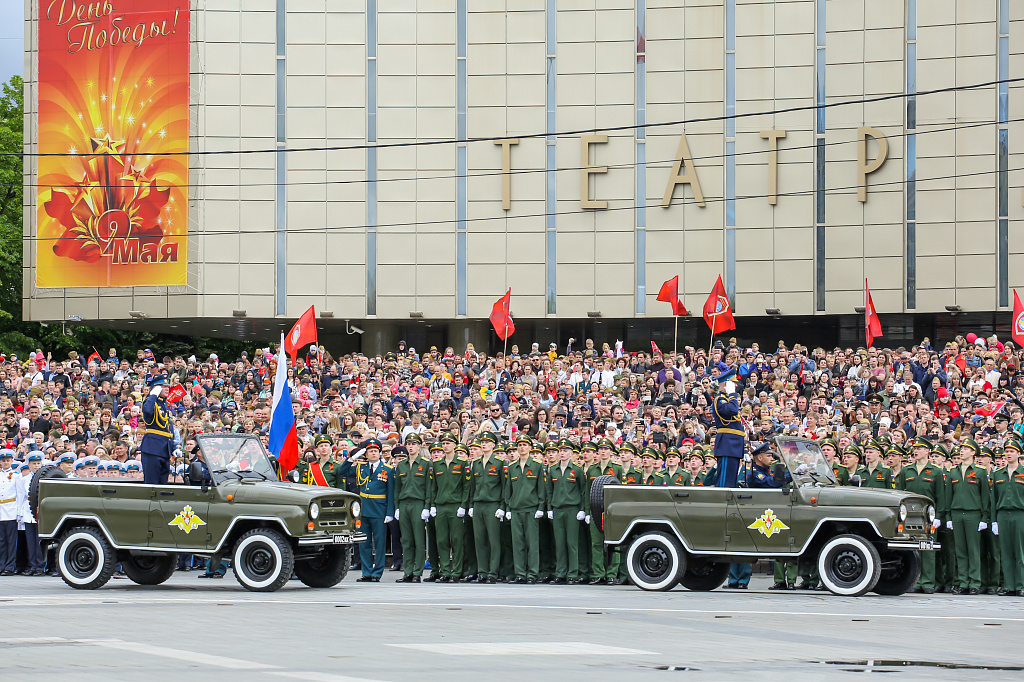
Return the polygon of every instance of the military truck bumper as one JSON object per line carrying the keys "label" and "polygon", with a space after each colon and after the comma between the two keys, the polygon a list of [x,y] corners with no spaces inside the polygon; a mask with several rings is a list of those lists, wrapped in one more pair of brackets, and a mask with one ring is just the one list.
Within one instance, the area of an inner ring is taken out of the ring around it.
{"label": "military truck bumper", "polygon": [[932,551],[941,549],[941,543],[930,539],[924,539],[920,540],[909,540],[887,541],[887,548],[894,550],[909,550]]}
{"label": "military truck bumper", "polygon": [[306,546],[336,544],[340,544],[344,545],[365,542],[367,538],[365,534],[360,532],[347,533],[310,537],[299,538],[297,542],[299,546]]}

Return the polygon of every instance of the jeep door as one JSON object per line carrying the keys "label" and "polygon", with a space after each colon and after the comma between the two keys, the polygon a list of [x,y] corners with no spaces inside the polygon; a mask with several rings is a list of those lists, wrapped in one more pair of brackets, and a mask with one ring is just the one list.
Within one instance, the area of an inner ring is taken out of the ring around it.
{"label": "jeep door", "polygon": [[112,536],[112,540],[118,547],[147,547],[150,543],[150,537],[148,520],[149,510],[153,493],[153,486],[140,482],[105,481],[101,479],[94,483],[99,490],[104,512],[103,521]]}
{"label": "jeep door", "polygon": [[209,487],[205,490],[198,486],[178,484],[154,485],[150,511],[150,529],[152,533],[151,545],[163,547],[176,547],[181,550],[206,551],[208,544],[210,530],[207,525],[213,488]]}
{"label": "jeep door", "polygon": [[687,487],[668,487],[672,494],[680,524],[679,529],[691,550],[713,552],[723,550],[726,516],[728,506],[727,489],[698,486]]}
{"label": "jeep door", "polygon": [[791,552],[792,500],[793,496],[784,494],[781,489],[738,488],[729,490],[730,499],[728,528],[730,539],[728,550],[732,552],[754,551],[758,553]]}

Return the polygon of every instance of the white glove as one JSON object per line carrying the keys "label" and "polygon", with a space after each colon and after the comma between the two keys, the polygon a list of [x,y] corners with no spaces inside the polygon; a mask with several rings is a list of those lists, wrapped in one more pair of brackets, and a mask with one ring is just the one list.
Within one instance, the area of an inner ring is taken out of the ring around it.
{"label": "white glove", "polygon": [[586,515],[584,520],[587,525],[590,525],[591,523],[591,517],[590,515]]}
{"label": "white glove", "polygon": [[150,391],[149,395],[152,396],[159,396],[164,388],[161,386],[154,386]]}
{"label": "white glove", "polygon": [[385,518],[385,522],[386,524],[392,522],[390,521],[394,520],[394,517],[390,516],[386,516]]}
{"label": "white glove", "polygon": [[724,383],[724,392],[729,395],[736,393],[736,386],[734,382],[729,380]]}
{"label": "white glove", "polygon": [[988,528],[988,523],[981,521],[983,522],[979,522],[979,526],[978,528],[979,532],[984,530]]}
{"label": "white glove", "polygon": [[553,520],[553,512],[554,511],[550,510],[548,511],[547,512],[547,517],[549,520]]}
{"label": "white glove", "polygon": [[540,519],[544,516],[544,512],[539,510],[535,512],[535,519]]}
{"label": "white glove", "polygon": [[396,520],[400,520],[400,509],[396,509],[394,516],[395,521]]}
{"label": "white glove", "polygon": [[347,461],[355,461],[361,458],[365,455],[365,448],[359,450],[348,456]]}
{"label": "white glove", "polygon": [[428,509],[423,509],[421,513],[421,518],[423,521],[427,521],[430,517],[430,513]]}
{"label": "white glove", "polygon": [[932,526],[932,530],[933,532],[942,526],[941,522],[937,517],[933,522]]}
{"label": "white glove", "polygon": [[470,517],[471,519],[474,515],[474,508],[469,508],[468,510],[468,514]]}
{"label": "white glove", "polygon": [[584,521],[587,517],[587,516],[584,511],[579,511],[576,517],[577,521]]}
{"label": "white glove", "polygon": [[999,527],[998,522],[993,522],[991,525],[992,533],[997,536],[999,535]]}
{"label": "white glove", "polygon": [[457,510],[457,515],[460,519],[466,515],[466,510],[465,508],[459,507]]}
{"label": "white glove", "polygon": [[500,509],[497,509],[494,516],[500,520],[504,520],[505,516],[506,515],[504,510]]}
{"label": "white glove", "polygon": [[172,453],[175,458],[181,458],[182,456],[182,451],[180,448],[176,448]]}
{"label": "white glove", "polygon": [[947,529],[952,530],[953,528],[953,524],[951,520],[947,520],[945,525]]}
{"label": "white glove", "polygon": [[436,507],[432,506],[431,505],[429,512],[430,516],[432,517],[436,517],[437,513]]}

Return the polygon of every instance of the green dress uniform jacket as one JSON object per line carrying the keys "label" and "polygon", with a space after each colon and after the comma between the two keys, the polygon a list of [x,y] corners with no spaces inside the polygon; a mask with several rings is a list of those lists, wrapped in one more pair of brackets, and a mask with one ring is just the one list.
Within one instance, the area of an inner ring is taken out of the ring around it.
{"label": "green dress uniform jacket", "polygon": [[982,534],[978,524],[989,522],[991,513],[990,486],[985,468],[972,465],[968,466],[959,465],[948,471],[946,491],[946,504],[947,514],[953,525],[953,530],[957,569],[957,583],[960,588],[966,590],[977,590],[981,588],[982,573],[981,562],[981,542]]}
{"label": "green dress uniform jacket", "polygon": [[437,509],[434,524],[439,554],[440,574],[451,581],[460,578],[463,570],[465,525],[462,518],[458,516],[458,508],[468,509],[470,496],[470,467],[467,459],[462,456],[456,456],[449,462],[443,457],[433,462],[431,470],[432,484],[432,498],[429,505]]}
{"label": "green dress uniform jacket", "polygon": [[[922,495],[930,498],[934,503],[939,523],[944,521],[941,511],[945,493],[944,470],[927,462],[920,471],[915,463],[903,468],[897,476],[897,489]],[[921,575],[915,587],[931,590],[935,588],[936,553],[931,551],[920,552],[922,567]]]}
{"label": "green dress uniform jacket", "polygon": [[585,493],[586,485],[586,475],[582,468],[570,462],[563,468],[561,463],[557,462],[549,467],[547,474],[547,498],[552,517],[551,525],[553,533],[555,561],[554,570],[555,578],[560,582],[566,580],[579,580],[581,575],[579,562],[580,522],[577,518],[580,512],[585,512],[585,502],[588,497]]}
{"label": "green dress uniform jacket", "polygon": [[547,497],[546,470],[543,462],[530,456],[524,461],[517,456],[506,466],[506,473],[504,494],[505,510],[511,514],[513,549],[513,562],[516,579],[536,580],[539,575],[540,566],[539,525],[536,512],[547,512]]}
{"label": "green dress uniform jacket", "polygon": [[470,505],[474,512],[470,523],[473,535],[473,546],[467,550],[475,553],[478,575],[480,579],[497,579],[500,567],[501,555],[501,522],[496,516],[496,511],[503,506],[505,463],[492,455],[488,458],[484,456],[470,463]]}
{"label": "green dress uniform jacket", "polygon": [[682,468],[677,468],[674,473],[670,472],[666,469],[663,473],[666,479],[666,485],[671,486],[686,486],[691,484],[691,477],[689,472]]}
{"label": "green dress uniform jacket", "polygon": [[648,476],[641,471],[640,474],[641,478],[641,482],[643,485],[654,486],[664,486],[668,485],[666,476],[661,471],[654,471]]}
{"label": "green dress uniform jacket", "polygon": [[631,465],[623,469],[620,479],[623,484],[630,485],[640,484],[642,473]]}
{"label": "green dress uniform jacket", "polygon": [[892,471],[883,465],[878,465],[873,471],[865,467],[861,467],[858,471],[862,477],[861,486],[868,488],[893,489],[894,485]]}
{"label": "green dress uniform jacket", "polygon": [[431,462],[427,457],[419,456],[399,462],[395,468],[395,495],[399,514],[399,522],[403,553],[403,569],[406,576],[421,576],[424,570],[426,549],[425,521],[421,517],[423,510],[429,508],[428,500],[432,498],[432,489]]}
{"label": "green dress uniform jacket", "polygon": [[1012,472],[1005,467],[992,473],[992,518],[998,523],[999,533],[998,538],[1003,578],[1003,587],[1024,596],[1024,466],[1019,466]]}
{"label": "green dress uniform jacket", "polygon": [[[610,561],[605,560],[604,536],[598,525],[598,521],[592,518],[589,528],[591,565],[591,580],[600,582],[614,579],[618,572],[620,558],[618,553],[613,553]],[[623,470],[622,465],[609,460],[607,464],[602,466],[600,461],[591,464],[586,470],[586,494],[588,498],[594,480],[603,475],[612,475],[622,481]]]}
{"label": "green dress uniform jacket", "polygon": [[847,468],[837,463],[832,468],[833,473],[839,485],[849,485],[849,472]]}

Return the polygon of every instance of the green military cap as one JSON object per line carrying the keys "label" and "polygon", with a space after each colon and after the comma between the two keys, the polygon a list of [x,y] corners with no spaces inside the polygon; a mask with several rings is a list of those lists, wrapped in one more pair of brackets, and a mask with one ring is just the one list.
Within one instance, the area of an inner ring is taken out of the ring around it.
{"label": "green military cap", "polygon": [[665,453],[665,457],[675,455],[673,456],[681,457],[681,453],[677,447],[673,445],[668,448]]}
{"label": "green military cap", "polygon": [[713,452],[706,452],[703,458],[705,462],[709,462],[708,461],[717,463],[717,458]]}
{"label": "green military cap", "polygon": [[894,443],[889,443],[885,451],[885,455],[895,455],[901,458],[906,456],[907,452],[901,445]]}
{"label": "green military cap", "polygon": [[933,445],[932,450],[933,453],[937,453],[947,460],[952,458],[952,456],[948,449],[941,443],[937,443]]}
{"label": "green military cap", "polygon": [[439,442],[451,442],[456,443],[459,441],[456,437],[451,431],[445,431],[440,434],[439,439],[438,437]]}
{"label": "green military cap", "polygon": [[575,452],[578,451],[578,446],[568,438],[562,438],[556,442],[557,449],[569,449]]}
{"label": "green military cap", "polygon": [[825,438],[819,442],[819,446],[823,447],[827,445],[831,447],[838,453],[839,449],[838,443],[832,438]]}
{"label": "green military cap", "polygon": [[1010,438],[1006,440],[1003,446],[1004,452],[1012,449],[1018,453],[1024,453],[1024,446],[1018,438]]}
{"label": "green military cap", "polygon": [[385,356],[385,360],[388,361],[395,361],[396,357],[395,353],[391,352],[387,352]]}
{"label": "green military cap", "polygon": [[979,450],[978,455],[990,457],[990,458],[994,456],[993,451],[989,447],[985,446],[979,446]]}
{"label": "green military cap", "polygon": [[624,451],[629,452],[632,454],[637,454],[637,448],[633,443],[629,442],[625,442],[619,449],[620,452]]}
{"label": "green military cap", "polygon": [[530,449],[531,454],[540,454],[543,452],[541,447],[539,443],[533,442],[531,446],[531,451]]}
{"label": "green military cap", "polygon": [[560,440],[551,440],[544,444],[544,448],[545,452],[556,451],[562,447],[563,447],[562,442],[568,439],[562,439]]}
{"label": "green military cap", "polygon": [[654,458],[663,462],[666,458],[666,454],[664,452],[657,448],[650,447],[651,453]]}
{"label": "green military cap", "polygon": [[891,437],[887,434],[881,434],[875,438],[880,444],[887,448],[892,442]]}
{"label": "green military cap", "polygon": [[1010,422],[1010,416],[1004,405],[994,416],[994,421],[1003,421]]}
{"label": "green military cap", "polygon": [[496,445],[497,445],[499,440],[498,435],[491,431],[485,431],[480,434],[478,438],[481,442],[488,441]]}
{"label": "green military cap", "polygon": [[932,442],[928,439],[922,436],[918,436],[913,439],[911,443],[911,447],[922,447],[931,450],[933,446]]}
{"label": "green military cap", "polygon": [[884,398],[880,394],[876,393],[867,396],[865,400],[870,404],[884,404]]}
{"label": "green military cap", "polygon": [[507,450],[505,444],[499,441],[494,448],[494,453],[505,453]]}
{"label": "green military cap", "polygon": [[978,444],[974,439],[970,438],[966,438],[961,442],[961,447],[968,447],[973,450],[976,455],[982,450]]}
{"label": "green military cap", "polygon": [[464,444],[458,443],[455,448],[455,452],[464,454],[468,454],[468,447]]}
{"label": "green military cap", "polygon": [[430,452],[433,452],[440,451],[443,449],[439,441],[434,441],[429,447]]}
{"label": "green military cap", "polygon": [[318,446],[322,443],[326,443],[333,446],[333,441],[329,436],[325,435],[318,435],[314,441],[314,446]]}
{"label": "green military cap", "polygon": [[405,440],[406,444],[413,443],[422,444],[423,441],[421,436],[417,433],[411,433],[407,435]]}
{"label": "green military cap", "polygon": [[[598,441],[588,440],[589,441],[584,441],[580,447],[580,451],[596,451],[598,448],[606,446],[605,442],[608,439],[599,439]],[[608,446],[610,447],[610,441]]]}
{"label": "green military cap", "polygon": [[875,438],[869,438],[865,440],[863,446],[864,450],[871,449],[876,449],[882,452],[886,451],[885,450],[885,446],[881,443]]}
{"label": "green military cap", "polygon": [[1005,448],[1002,446],[997,446],[991,449],[994,457],[1002,457],[1005,453]]}
{"label": "green military cap", "polygon": [[363,416],[367,415],[367,412],[365,408],[361,406],[359,406],[353,411],[357,415],[363,415]]}
{"label": "green military cap", "polygon": [[858,458],[862,456],[862,452],[860,448],[855,444],[851,443],[843,450],[843,455],[849,454],[853,454],[858,457]]}
{"label": "green military cap", "polygon": [[657,454],[655,448],[648,446],[639,451],[642,457],[651,457],[657,459]]}
{"label": "green military cap", "polygon": [[520,433],[517,437],[515,441],[516,445],[518,445],[522,443],[526,443],[532,446],[533,444],[533,440],[530,436],[525,433]]}

